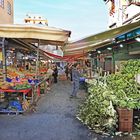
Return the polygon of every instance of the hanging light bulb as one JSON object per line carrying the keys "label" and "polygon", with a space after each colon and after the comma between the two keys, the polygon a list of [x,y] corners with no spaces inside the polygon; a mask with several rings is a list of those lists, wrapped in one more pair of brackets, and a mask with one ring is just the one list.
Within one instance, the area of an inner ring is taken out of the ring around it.
{"label": "hanging light bulb", "polygon": [[112,48],[110,47],[107,48],[108,50],[112,50]]}
{"label": "hanging light bulb", "polygon": [[100,53],[102,52],[98,50],[97,53],[101,54]]}
{"label": "hanging light bulb", "polygon": [[134,39],[137,41],[140,42],[140,37],[138,37]]}
{"label": "hanging light bulb", "polygon": [[121,47],[119,48],[123,48],[123,44],[118,45]]}

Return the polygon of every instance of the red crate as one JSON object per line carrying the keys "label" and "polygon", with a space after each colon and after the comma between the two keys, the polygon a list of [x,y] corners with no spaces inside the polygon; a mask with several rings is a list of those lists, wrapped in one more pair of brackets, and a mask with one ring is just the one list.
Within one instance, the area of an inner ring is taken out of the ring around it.
{"label": "red crate", "polygon": [[119,122],[119,131],[124,132],[132,132],[133,130],[133,123],[131,122]]}

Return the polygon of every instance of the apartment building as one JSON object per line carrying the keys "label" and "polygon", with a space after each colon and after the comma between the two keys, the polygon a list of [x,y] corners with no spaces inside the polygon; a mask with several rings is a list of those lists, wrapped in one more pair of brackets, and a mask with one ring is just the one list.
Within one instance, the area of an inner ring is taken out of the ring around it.
{"label": "apartment building", "polygon": [[27,14],[24,20],[26,22],[24,23],[31,24],[37,24],[44,25],[48,26],[48,22],[47,19],[40,15],[36,14]]}
{"label": "apartment building", "polygon": [[13,7],[14,1],[15,0],[0,0],[0,24],[13,24],[14,20],[13,21],[14,17],[14,12],[13,14],[14,10],[13,9],[14,5]]}
{"label": "apartment building", "polygon": [[131,23],[136,22],[140,20],[140,0],[104,0],[108,8],[108,13],[109,25],[108,23],[109,28],[114,28],[124,25]]}

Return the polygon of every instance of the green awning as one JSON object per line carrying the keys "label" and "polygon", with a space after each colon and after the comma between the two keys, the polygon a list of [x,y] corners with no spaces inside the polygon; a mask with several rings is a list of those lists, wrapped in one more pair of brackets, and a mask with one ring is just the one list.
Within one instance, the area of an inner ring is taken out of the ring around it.
{"label": "green awning", "polygon": [[112,43],[113,39],[117,38],[119,36],[132,31],[136,29],[140,28],[140,21],[126,25],[116,28],[108,30],[98,34],[92,35],[83,39],[67,44],[67,46],[65,46],[65,55],[72,54],[77,54],[77,52],[80,53],[80,52],[83,53],[83,51],[86,52],[105,46],[111,43]]}

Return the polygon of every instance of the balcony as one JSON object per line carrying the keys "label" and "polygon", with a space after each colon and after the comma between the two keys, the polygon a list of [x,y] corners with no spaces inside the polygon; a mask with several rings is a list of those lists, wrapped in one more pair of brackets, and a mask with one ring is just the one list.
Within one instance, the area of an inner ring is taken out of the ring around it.
{"label": "balcony", "polygon": [[129,4],[135,4],[140,6],[140,0],[128,0],[129,2]]}

